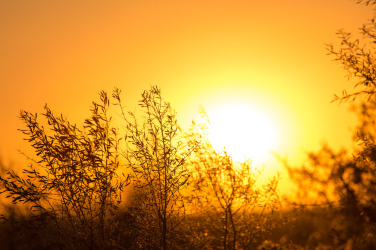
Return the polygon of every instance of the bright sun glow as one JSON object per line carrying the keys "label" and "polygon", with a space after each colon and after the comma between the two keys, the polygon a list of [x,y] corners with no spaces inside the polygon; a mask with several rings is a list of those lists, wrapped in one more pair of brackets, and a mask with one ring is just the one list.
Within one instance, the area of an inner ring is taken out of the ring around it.
{"label": "bright sun glow", "polygon": [[276,145],[277,141],[277,131],[274,123],[268,115],[260,110],[244,104],[241,103],[237,104],[232,104],[217,106],[214,110],[208,111],[208,115],[211,122],[211,127],[209,137],[214,149],[222,151],[224,150],[237,161],[241,161],[246,158],[250,158],[255,162],[262,162],[270,155],[268,150],[272,150]]}

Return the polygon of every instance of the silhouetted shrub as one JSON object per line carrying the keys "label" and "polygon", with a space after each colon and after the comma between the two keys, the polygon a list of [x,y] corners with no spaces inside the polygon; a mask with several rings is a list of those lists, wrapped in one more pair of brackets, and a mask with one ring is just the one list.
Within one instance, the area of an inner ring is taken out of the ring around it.
{"label": "silhouetted shrub", "polygon": [[206,137],[210,124],[209,119],[204,111],[202,111],[205,118],[205,122],[200,124],[193,123],[190,132],[187,136],[187,140],[193,142],[200,141],[199,145],[195,148],[194,152],[188,163],[190,176],[189,183],[189,192],[187,196],[191,209],[201,216],[201,222],[195,226],[195,233],[199,235],[204,244],[210,248],[237,249],[251,249],[255,247],[259,244],[263,234],[271,230],[278,222],[272,219],[273,212],[280,211],[280,202],[277,190],[279,178],[275,177],[262,187],[256,185],[257,180],[261,172],[256,169],[251,167],[251,160],[246,160],[243,162],[234,162],[231,156],[224,152],[216,152]]}
{"label": "silhouetted shrub", "polygon": [[[356,131],[354,138],[358,144],[351,155],[344,149],[336,152],[326,145],[318,152],[308,154],[308,163],[300,168],[292,168],[288,166],[291,178],[299,185],[299,199],[304,200],[296,205],[306,206],[307,199],[316,199],[313,205],[328,206],[331,210],[328,227],[324,232],[334,239],[333,245],[338,248],[343,247],[361,249],[374,249],[376,245],[374,238],[376,234],[376,158],[375,129],[376,101],[375,97],[376,89],[376,70],[375,50],[374,46],[361,45],[360,39],[353,39],[350,33],[340,30],[338,34],[341,41],[339,50],[332,43],[327,46],[330,55],[334,56],[336,61],[340,62],[347,72],[349,78],[354,77],[356,81],[355,88],[361,88],[349,94],[344,90],[340,96],[335,95],[334,101],[346,101],[350,99],[354,101],[360,96],[365,97],[358,103],[354,103],[354,109],[358,114],[360,123]],[[361,30],[365,42],[371,44],[376,43],[376,22],[373,18],[369,24],[364,25]],[[357,1],[372,6],[376,1]]]}
{"label": "silhouetted shrub", "polygon": [[0,176],[1,193],[6,193],[7,197],[11,198],[14,204],[24,203],[30,206],[30,216],[27,224],[37,232],[42,230],[46,235],[45,240],[50,242],[56,239],[55,246],[62,248],[72,248],[95,249],[108,247],[110,243],[107,232],[111,224],[111,215],[117,210],[121,195],[120,193],[127,180],[119,177],[116,172],[119,166],[119,140],[117,130],[111,126],[111,119],[108,115],[110,103],[106,93],[102,91],[100,95],[101,103],[93,103],[91,117],[85,120],[84,126],[80,128],[71,124],[62,116],[55,116],[47,105],[43,114],[48,124],[48,130],[37,120],[37,116],[22,110],[19,117],[26,124],[26,129],[21,130],[35,151],[36,158],[29,158],[31,164],[23,170],[23,174],[18,174],[11,170],[6,171],[6,175]]}
{"label": "silhouetted shrub", "polygon": [[149,248],[159,245],[162,249],[171,248],[174,240],[172,236],[173,232],[184,219],[185,211],[184,202],[180,191],[186,186],[188,178],[188,173],[184,164],[191,151],[190,146],[194,146],[194,144],[183,147],[178,138],[180,131],[176,119],[176,113],[172,109],[168,102],[163,101],[160,89],[155,86],[148,91],[144,91],[139,104],[143,110],[143,117],[138,117],[132,112],[125,113],[121,105],[120,91],[115,91],[113,95],[121,108],[125,124],[126,134],[126,147],[124,151],[124,156],[127,162],[127,166],[132,170],[132,181],[135,191],[133,202],[129,211],[133,214],[138,226],[143,228],[142,232],[144,235],[140,239],[145,247]]}

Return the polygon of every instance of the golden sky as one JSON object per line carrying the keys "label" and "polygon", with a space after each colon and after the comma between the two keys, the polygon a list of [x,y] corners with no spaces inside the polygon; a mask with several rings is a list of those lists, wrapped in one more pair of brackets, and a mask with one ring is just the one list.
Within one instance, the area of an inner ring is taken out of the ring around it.
{"label": "golden sky", "polygon": [[[338,42],[335,32],[342,28],[354,32],[373,15],[372,9],[346,0],[262,0],[233,0],[229,1],[213,0],[147,0],[79,1],[75,0],[37,1],[21,0],[13,1],[1,0],[0,5],[0,118],[0,150],[2,157],[16,161],[21,157],[16,153],[17,149],[24,149],[21,133],[16,130],[23,126],[17,117],[20,109],[42,113],[45,102],[57,113],[62,113],[74,122],[81,123],[88,114],[92,100],[98,100],[98,93],[103,89],[109,92],[116,86],[122,89],[129,107],[134,107],[142,92],[152,85],[160,86],[164,97],[177,110],[179,121],[186,127],[192,119],[196,119],[199,105],[203,105],[209,112],[218,106],[240,100],[268,114],[278,129],[278,142],[274,151],[298,163],[304,158],[304,152],[317,149],[326,141],[335,148],[351,145],[351,129],[355,124],[355,116],[348,112],[348,105],[338,105],[330,102],[334,93],[339,93],[345,88],[351,90],[352,86],[345,77],[346,72],[326,54],[325,43]],[[275,170],[278,163],[271,161]]]}

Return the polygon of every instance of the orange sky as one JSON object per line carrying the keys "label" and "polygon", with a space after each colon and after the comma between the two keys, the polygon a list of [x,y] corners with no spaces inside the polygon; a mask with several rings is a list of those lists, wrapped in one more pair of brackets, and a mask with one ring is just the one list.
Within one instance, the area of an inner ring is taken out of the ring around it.
{"label": "orange sky", "polygon": [[[184,126],[197,117],[197,107],[201,104],[209,110],[225,101],[246,100],[268,113],[278,124],[280,139],[276,152],[286,156],[293,162],[301,162],[305,151],[318,149],[323,142],[327,141],[335,148],[352,145],[350,128],[354,127],[355,116],[348,112],[348,106],[330,103],[334,93],[339,93],[345,88],[351,90],[352,86],[344,77],[346,73],[327,54],[324,43],[337,42],[335,32],[342,28],[354,32],[372,16],[372,9],[347,0],[288,0],[240,1],[200,0],[78,1],[23,0],[11,1],[2,0],[0,4],[0,118],[0,152],[4,158],[16,161],[21,157],[16,153],[16,149],[24,149],[21,133],[16,130],[23,127],[17,117],[20,109],[41,113],[46,102],[56,113],[63,113],[72,121],[80,123],[88,113],[92,100],[98,100],[98,94],[102,89],[110,91],[116,86],[122,89],[128,105],[134,107],[142,91],[148,89],[150,85],[160,85],[165,99],[171,102]],[[271,162],[276,170],[278,162]]]}

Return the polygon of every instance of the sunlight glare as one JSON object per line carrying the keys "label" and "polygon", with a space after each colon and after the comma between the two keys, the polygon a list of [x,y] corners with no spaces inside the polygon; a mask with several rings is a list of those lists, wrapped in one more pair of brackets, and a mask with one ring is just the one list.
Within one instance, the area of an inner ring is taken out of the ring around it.
{"label": "sunlight glare", "polygon": [[215,150],[221,151],[225,150],[230,155],[237,161],[241,161],[248,158],[258,162],[262,161],[270,155],[268,150],[272,150],[276,145],[277,139],[277,131],[274,125],[275,123],[268,117],[266,113],[249,105],[238,103],[229,104],[218,106],[208,114],[211,124],[211,128],[208,136]]}

